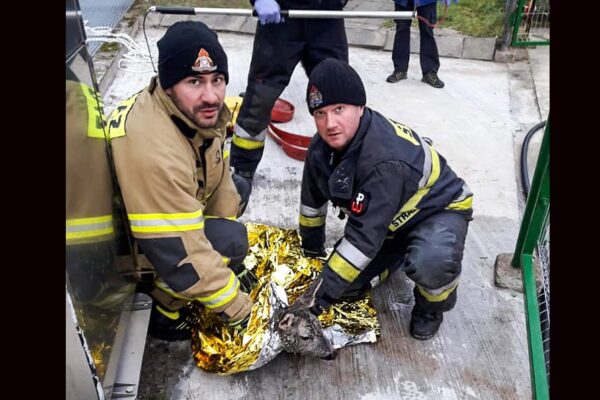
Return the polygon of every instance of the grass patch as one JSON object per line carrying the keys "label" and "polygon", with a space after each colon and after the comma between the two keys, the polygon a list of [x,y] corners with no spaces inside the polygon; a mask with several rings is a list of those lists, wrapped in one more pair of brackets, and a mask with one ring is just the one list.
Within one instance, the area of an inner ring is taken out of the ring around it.
{"label": "grass patch", "polygon": [[[452,4],[448,8],[447,15],[441,26],[447,28],[451,28],[468,35],[478,37],[488,37],[501,36],[503,31],[504,11],[504,0],[460,0],[458,4]],[[442,16],[444,11],[444,7],[438,4],[438,17]]]}
{"label": "grass patch", "polygon": [[111,52],[119,50],[120,46],[119,43],[113,42],[104,42],[100,48],[100,52]]}
{"label": "grass patch", "polygon": [[[504,11],[504,0],[461,0],[456,4],[452,3],[448,8],[446,18],[439,27],[444,28],[452,28],[464,34],[477,37],[488,37],[501,36],[503,31]],[[393,20],[385,20],[382,26],[386,28],[394,28],[395,24]],[[438,2],[438,19],[444,15],[444,6]],[[416,20],[413,20],[413,26],[416,26]]]}

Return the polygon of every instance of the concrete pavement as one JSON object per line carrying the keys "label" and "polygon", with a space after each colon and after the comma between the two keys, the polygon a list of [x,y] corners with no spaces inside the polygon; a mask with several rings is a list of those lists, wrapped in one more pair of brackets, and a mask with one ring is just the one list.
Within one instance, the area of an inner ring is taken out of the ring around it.
{"label": "concrete pavement", "polygon": [[[411,57],[408,79],[395,84],[384,82],[391,66],[391,53],[354,46],[350,48],[350,62],[363,78],[367,92],[367,105],[413,128],[417,133],[432,138],[436,149],[447,158],[453,169],[468,182],[475,194],[475,217],[468,234],[457,308],[446,315],[440,332],[433,340],[417,342],[408,335],[411,301],[411,285],[402,274],[397,274],[375,291],[375,305],[379,312],[382,334],[377,343],[343,348],[336,360],[328,362],[283,354],[259,370],[225,377],[204,373],[193,364],[189,342],[169,343],[148,338],[140,385],[140,399],[277,399],[281,398],[342,399],[514,399],[531,398],[525,319],[522,295],[511,290],[496,288],[493,283],[493,262],[498,253],[513,252],[521,214],[522,200],[518,184],[518,155],[522,138],[528,129],[545,117],[549,108],[549,76],[547,47],[530,50],[531,61],[508,64],[456,58],[441,58],[440,77],[447,83],[444,89],[435,89],[421,82],[417,57]],[[299,188],[303,163],[287,157],[269,137],[264,156],[256,175],[254,191],[247,211],[242,220],[293,228],[297,226]],[[229,56],[230,80],[227,91],[232,96],[244,90],[252,45],[252,36],[220,32],[219,36]],[[147,64],[148,72],[136,73],[114,69],[103,84],[106,112],[112,110],[118,101],[128,97],[146,86],[153,73]],[[315,133],[314,123],[307,111],[304,98],[307,78],[299,66],[282,96],[296,105],[294,120],[282,126],[287,130],[308,135]],[[330,212],[327,221],[329,246],[343,233],[343,223]],[[146,26],[154,54],[156,41],[165,31],[168,20]],[[144,46],[142,31],[138,30],[134,38]]]}

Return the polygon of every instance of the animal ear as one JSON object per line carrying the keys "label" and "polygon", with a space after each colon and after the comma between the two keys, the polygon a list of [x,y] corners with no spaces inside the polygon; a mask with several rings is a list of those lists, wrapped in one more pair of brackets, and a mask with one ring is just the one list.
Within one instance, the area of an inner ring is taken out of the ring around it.
{"label": "animal ear", "polygon": [[292,328],[293,322],[295,318],[294,314],[287,312],[289,313],[285,313],[278,323],[278,328],[282,331],[288,331]]}

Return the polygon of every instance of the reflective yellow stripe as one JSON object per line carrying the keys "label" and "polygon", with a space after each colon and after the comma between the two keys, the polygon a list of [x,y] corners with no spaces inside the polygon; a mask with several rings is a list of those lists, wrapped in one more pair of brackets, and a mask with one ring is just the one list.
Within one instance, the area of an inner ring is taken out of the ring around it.
{"label": "reflective yellow stripe", "polygon": [[92,138],[105,139],[104,126],[104,120],[102,108],[103,104],[102,100],[94,90],[88,86],[81,83],[81,88],[86,100],[88,116],[88,124],[87,135]]}
{"label": "reflective yellow stripe", "polygon": [[325,225],[326,217],[326,216],[309,217],[303,216],[305,215],[300,214],[299,221],[300,225],[307,227],[317,227]]}
{"label": "reflective yellow stripe", "polygon": [[231,259],[225,256],[222,256],[222,259],[225,265],[229,265],[230,260]]}
{"label": "reflective yellow stripe", "polygon": [[66,240],[71,241],[77,239],[84,239],[109,235],[113,233],[112,216],[110,215],[105,216],[86,218],[68,219],[66,222]]}
{"label": "reflective yellow stripe", "polygon": [[338,275],[345,280],[349,282],[353,282],[361,271],[357,269],[340,256],[335,251],[328,262],[329,267]]}
{"label": "reflective yellow stripe", "polygon": [[177,320],[180,316],[179,312],[178,311],[170,312],[164,309],[157,304],[156,307],[157,310],[162,314],[168,318],[172,320]]}
{"label": "reflective yellow stripe", "polygon": [[228,149],[224,151],[223,154],[223,158],[226,159],[230,156],[230,150]]}
{"label": "reflective yellow stripe", "polygon": [[226,304],[230,301],[237,295],[239,287],[239,282],[233,272],[231,272],[230,278],[226,286],[209,296],[205,297],[198,297],[197,300],[201,302],[206,308],[212,309],[220,307]]}
{"label": "reflective yellow stripe", "polygon": [[472,208],[473,199],[473,195],[463,199],[463,200],[451,203],[446,207],[446,209],[453,210],[468,210]]}
{"label": "reflective yellow stripe", "polygon": [[416,285],[418,289],[421,294],[424,297],[430,302],[440,302],[446,300],[449,295],[457,288],[458,284],[458,281],[456,284],[436,295],[434,295],[430,293],[424,288],[419,285]]}
{"label": "reflective yellow stripe", "polygon": [[142,233],[153,233],[196,230],[204,228],[204,218],[202,214],[202,209],[192,213],[176,213],[170,214],[160,213],[138,214],[128,214],[132,231]]}
{"label": "reflective yellow stripe", "polygon": [[248,150],[253,150],[264,147],[264,142],[262,141],[254,141],[241,138],[235,134],[234,133],[232,140],[233,143],[240,148]]}
{"label": "reflective yellow stripe", "polygon": [[432,166],[430,175],[425,186],[417,191],[403,206],[394,217],[388,229],[393,232],[398,229],[417,214],[420,210],[416,206],[430,190],[438,179],[440,174],[440,162],[438,153],[431,147],[427,146],[429,148],[431,155],[431,160]]}

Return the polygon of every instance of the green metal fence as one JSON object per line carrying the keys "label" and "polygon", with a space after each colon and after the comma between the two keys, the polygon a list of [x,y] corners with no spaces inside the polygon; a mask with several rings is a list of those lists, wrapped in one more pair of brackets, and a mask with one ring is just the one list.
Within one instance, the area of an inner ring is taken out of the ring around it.
{"label": "green metal fence", "polygon": [[[540,150],[516,246],[512,262],[513,267],[521,268],[522,272],[531,372],[532,388],[535,400],[549,400],[550,322],[550,242],[549,238],[550,192],[549,146],[550,128],[550,119],[548,115]],[[539,266],[536,272],[536,265],[533,258],[537,258]],[[536,275],[539,283],[536,283]]]}
{"label": "green metal fence", "polygon": [[516,7],[513,13],[514,18],[513,23],[513,30],[511,44],[513,46],[525,46],[550,45],[550,5],[549,0],[518,0]]}

